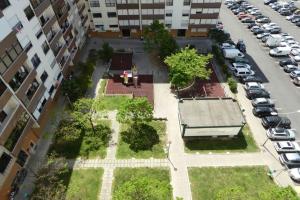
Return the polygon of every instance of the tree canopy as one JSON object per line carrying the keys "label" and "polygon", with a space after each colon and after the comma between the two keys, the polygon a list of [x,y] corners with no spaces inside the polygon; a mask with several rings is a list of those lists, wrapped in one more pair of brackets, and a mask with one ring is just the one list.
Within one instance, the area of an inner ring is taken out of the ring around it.
{"label": "tree canopy", "polygon": [[178,47],[178,46],[175,40],[165,28],[164,24],[159,22],[158,20],[155,20],[150,26],[146,27],[143,33],[144,38],[145,42],[145,48],[148,50],[158,49],[160,57],[163,59],[167,56],[168,56],[177,51]]}
{"label": "tree canopy", "polygon": [[108,44],[110,43],[105,42],[104,44],[103,42],[102,49],[98,50],[98,54],[100,59],[101,59],[105,62],[109,62],[109,61],[112,57],[114,51],[112,47]]}
{"label": "tree canopy", "polygon": [[164,61],[169,67],[170,69],[170,80],[173,85],[177,87],[182,87],[187,86],[187,84],[191,82],[196,78],[205,79],[209,79],[211,74],[211,70],[207,66],[209,62],[212,58],[212,55],[199,55],[196,50],[197,49],[186,47],[185,47],[178,52],[167,57]]}
{"label": "tree canopy", "polygon": [[130,99],[123,103],[120,107],[117,114],[117,119],[119,122],[126,123],[134,123],[147,122],[152,120],[153,116],[153,109],[147,98],[143,97],[140,97],[136,98]]}

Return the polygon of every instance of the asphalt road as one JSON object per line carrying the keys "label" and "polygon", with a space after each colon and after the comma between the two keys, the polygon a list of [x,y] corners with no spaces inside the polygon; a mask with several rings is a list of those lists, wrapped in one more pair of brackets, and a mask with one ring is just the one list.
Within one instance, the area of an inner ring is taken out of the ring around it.
{"label": "asphalt road", "polygon": [[[264,84],[267,90],[271,93],[271,98],[276,102],[276,107],[280,113],[292,112],[300,109],[300,87],[296,87],[291,81],[289,75],[282,70],[278,63],[278,59],[273,58],[268,55],[269,48],[263,46],[246,26],[240,22],[236,16],[223,4],[221,8],[220,15],[220,19],[224,25],[224,29],[230,33],[233,40],[235,43],[239,39],[243,39],[246,45],[248,57],[252,62],[253,69],[258,75],[264,79]],[[300,112],[295,114],[289,114],[288,116],[292,122],[292,128],[298,130],[297,139],[300,139]]]}
{"label": "asphalt road", "polygon": [[276,23],[281,27],[283,32],[287,32],[288,33],[292,36],[299,42],[300,42],[300,27],[297,27],[296,25],[285,19],[285,16],[281,16],[278,12],[274,11],[273,9],[268,6],[264,5],[263,0],[248,0],[248,2],[257,8],[261,10],[262,14],[266,15],[267,16],[271,19],[271,21]]}

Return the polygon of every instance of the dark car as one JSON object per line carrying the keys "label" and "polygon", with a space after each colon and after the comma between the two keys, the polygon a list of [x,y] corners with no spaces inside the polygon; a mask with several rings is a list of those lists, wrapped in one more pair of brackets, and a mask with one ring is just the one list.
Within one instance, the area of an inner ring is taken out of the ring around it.
{"label": "dark car", "polygon": [[268,98],[256,98],[252,100],[251,103],[253,107],[274,107],[275,105],[274,101]]}
{"label": "dark car", "polygon": [[257,82],[262,83],[262,81],[260,77],[254,76],[248,76],[241,79],[242,84],[243,83],[252,82]]}
{"label": "dark car", "polygon": [[248,29],[251,29],[252,27],[258,25],[255,23],[249,23],[247,26]]}
{"label": "dark car", "polygon": [[265,32],[265,30],[261,28],[257,28],[259,29],[255,29],[253,32],[255,35],[260,34]]}
{"label": "dark car", "polygon": [[267,17],[263,15],[257,15],[253,18],[255,18],[255,20]]}
{"label": "dark car", "polygon": [[275,111],[277,110],[271,107],[254,107],[252,111],[255,116],[258,117],[273,116],[274,116],[278,115],[277,111]]}
{"label": "dark car", "polygon": [[245,53],[246,51],[246,46],[244,42],[242,41],[244,40],[238,40],[237,45],[236,43],[237,50],[238,48],[241,52]]}
{"label": "dark car", "polygon": [[296,26],[300,27],[300,21],[294,24],[296,24]]}
{"label": "dark car", "polygon": [[281,31],[281,29],[277,27],[270,29],[268,32],[272,34],[279,34]]}
{"label": "dark car", "polygon": [[300,18],[294,18],[290,21],[293,23],[295,23],[300,22]]}
{"label": "dark car", "polygon": [[270,3],[274,3],[278,1],[276,0],[265,0],[264,3],[265,5],[269,5]]}
{"label": "dark car", "polygon": [[273,116],[267,116],[262,118],[262,123],[263,127],[267,129],[270,128],[280,127],[288,129],[291,127],[291,122],[287,117]]}
{"label": "dark car", "polygon": [[286,65],[294,65],[298,66],[297,62],[289,58],[290,59],[286,59],[279,61],[279,65],[282,67],[284,67]]}
{"label": "dark car", "polygon": [[246,92],[246,96],[248,99],[261,98],[270,98],[270,93],[263,89],[254,89],[252,90],[247,90]]}
{"label": "dark car", "polygon": [[254,23],[255,21],[253,19],[249,18],[245,18],[240,21],[243,23]]}

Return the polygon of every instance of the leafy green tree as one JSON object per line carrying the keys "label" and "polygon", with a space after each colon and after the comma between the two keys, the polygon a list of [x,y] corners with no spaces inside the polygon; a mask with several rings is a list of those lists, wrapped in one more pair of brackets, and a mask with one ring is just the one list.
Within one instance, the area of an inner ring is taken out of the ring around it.
{"label": "leafy green tree", "polygon": [[134,123],[147,122],[152,120],[153,118],[153,109],[147,98],[143,97],[140,97],[136,98],[130,99],[123,103],[120,107],[117,114],[117,120],[120,122],[125,123],[129,123],[133,122]]}
{"label": "leafy green tree", "polygon": [[148,177],[136,177],[138,178],[133,178],[129,180],[123,184],[119,187],[117,189],[114,194],[113,199],[114,200],[125,200],[123,199],[130,200],[163,200],[170,199],[168,195],[170,190],[171,190],[170,186],[166,186],[165,182]]}
{"label": "leafy green tree", "polygon": [[213,39],[219,43],[222,43],[229,40],[230,38],[230,34],[226,33],[222,30],[214,29],[210,29],[208,34],[211,39]]}
{"label": "leafy green tree", "polygon": [[81,95],[82,97],[82,91],[78,81],[76,78],[74,78],[70,80],[64,80],[62,86],[62,93],[67,96],[70,100],[72,102],[76,101]]}
{"label": "leafy green tree", "polygon": [[282,188],[284,187],[279,187],[273,186],[275,187],[270,187],[269,190],[267,190],[259,194],[259,199],[262,200],[299,200],[299,198],[296,193],[290,186],[288,187]]}
{"label": "leafy green tree", "polygon": [[96,63],[97,59],[98,59],[97,50],[95,49],[90,49],[89,51],[88,58],[88,62],[95,63]]}
{"label": "leafy green tree", "polygon": [[98,54],[100,58],[101,59],[105,62],[109,62],[109,61],[112,57],[114,51],[113,48],[108,44],[110,43],[105,42],[104,44],[103,42],[102,49],[101,48],[98,52]]}
{"label": "leafy green tree", "polygon": [[225,187],[219,191],[217,192],[216,196],[216,200],[244,200],[246,199],[251,200],[247,196],[243,188],[239,186],[234,186],[230,187]]}
{"label": "leafy green tree", "polygon": [[61,120],[55,134],[56,137],[61,139],[65,142],[73,142],[79,139],[82,133],[82,131],[74,119],[70,118],[66,119]]}
{"label": "leafy green tree", "polygon": [[154,145],[159,143],[159,136],[157,133],[156,129],[149,125],[147,124],[142,123],[138,124],[132,124],[130,128],[128,130],[121,133],[122,137],[122,140],[128,144],[129,144],[129,148],[136,152],[142,150],[151,150]]}
{"label": "leafy green tree", "polygon": [[165,28],[164,24],[159,22],[158,20],[155,20],[151,25],[145,28],[144,33],[143,31],[145,49],[149,50],[158,49],[160,57],[163,59],[167,56],[168,56],[177,51],[178,47],[178,46],[175,40]]}
{"label": "leafy green tree", "polygon": [[196,78],[205,79],[209,79],[211,74],[211,70],[207,66],[212,57],[212,55],[199,55],[195,49],[191,49],[188,47],[184,47],[186,48],[182,49],[178,52],[167,57],[164,61],[169,67],[170,69],[170,80],[172,84],[176,87],[182,87],[187,85],[185,84],[192,82]]}

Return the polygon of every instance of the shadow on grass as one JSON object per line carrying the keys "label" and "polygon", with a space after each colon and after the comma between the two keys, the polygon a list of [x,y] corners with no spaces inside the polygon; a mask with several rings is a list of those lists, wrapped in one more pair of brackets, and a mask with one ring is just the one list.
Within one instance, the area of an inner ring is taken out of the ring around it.
{"label": "shadow on grass", "polygon": [[209,151],[224,152],[228,151],[245,152],[245,151],[252,152],[257,151],[257,147],[248,127],[249,126],[245,126],[243,129],[236,137],[232,138],[207,138],[191,140],[186,140],[185,143],[186,151],[189,152],[204,151]]}

